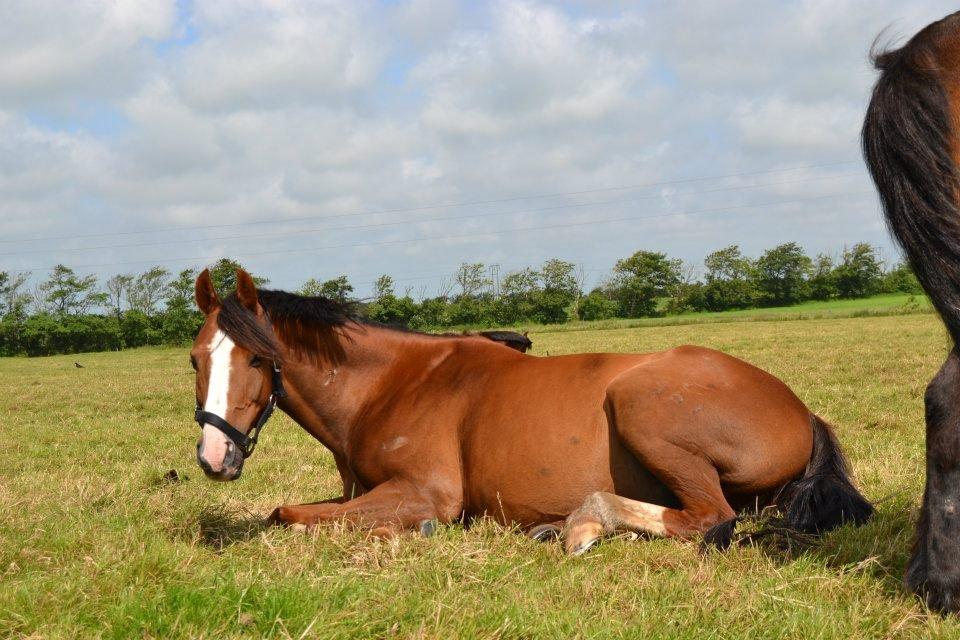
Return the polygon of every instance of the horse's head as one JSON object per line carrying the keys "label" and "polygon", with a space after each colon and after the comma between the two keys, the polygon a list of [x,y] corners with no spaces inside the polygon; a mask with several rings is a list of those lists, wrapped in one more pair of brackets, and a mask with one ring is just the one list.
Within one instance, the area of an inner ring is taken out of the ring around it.
{"label": "horse's head", "polygon": [[190,357],[196,376],[197,421],[203,430],[197,445],[197,461],[208,477],[218,480],[233,480],[239,477],[246,457],[251,453],[259,431],[272,411],[277,397],[282,391],[277,362],[235,342],[220,325],[228,320],[241,325],[240,336],[244,325],[268,324],[267,316],[258,301],[256,286],[246,271],[237,270],[237,293],[221,303],[208,271],[204,270],[197,279],[195,293],[198,307],[207,317],[194,342]]}

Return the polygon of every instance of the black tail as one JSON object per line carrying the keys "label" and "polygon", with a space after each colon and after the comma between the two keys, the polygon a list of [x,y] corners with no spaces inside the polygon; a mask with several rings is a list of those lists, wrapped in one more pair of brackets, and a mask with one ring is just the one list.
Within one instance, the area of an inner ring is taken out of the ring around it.
{"label": "black tail", "polygon": [[957,75],[960,69],[942,68],[937,54],[945,36],[954,37],[960,26],[959,12],[925,28],[901,48],[871,55],[875,66],[882,72],[874,88],[862,131],[863,152],[878,191],[890,230],[903,248],[915,273],[946,324],[955,342],[960,344],[960,214],[956,200],[960,181],[952,155],[953,117],[943,80]]}
{"label": "black tail", "polygon": [[785,523],[788,528],[807,533],[821,533],[848,522],[859,525],[867,521],[873,513],[873,506],[857,491],[850,478],[848,465],[828,424],[815,415],[811,414],[811,424],[813,431],[813,448],[810,460],[804,475],[786,486],[778,502],[785,518]]}

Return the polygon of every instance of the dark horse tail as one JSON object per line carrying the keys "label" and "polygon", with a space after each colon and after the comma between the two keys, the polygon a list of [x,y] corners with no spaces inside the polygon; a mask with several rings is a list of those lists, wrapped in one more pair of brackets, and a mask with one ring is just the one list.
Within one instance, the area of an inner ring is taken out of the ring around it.
{"label": "dark horse tail", "polygon": [[873,508],[852,483],[847,462],[829,425],[816,415],[811,414],[811,424],[813,431],[813,446],[811,456],[804,475],[786,485],[777,500],[787,528],[807,533],[822,533],[848,522],[859,525],[867,521],[873,513]]}
{"label": "dark horse tail", "polygon": [[862,131],[863,152],[879,194],[889,227],[908,257],[911,266],[945,323],[955,343],[960,343],[960,215],[956,199],[960,182],[953,156],[953,116],[944,82],[949,78],[955,85],[957,69],[941,66],[939,46],[960,29],[960,11],[925,28],[900,49],[872,54],[872,60],[881,73],[874,89]]}

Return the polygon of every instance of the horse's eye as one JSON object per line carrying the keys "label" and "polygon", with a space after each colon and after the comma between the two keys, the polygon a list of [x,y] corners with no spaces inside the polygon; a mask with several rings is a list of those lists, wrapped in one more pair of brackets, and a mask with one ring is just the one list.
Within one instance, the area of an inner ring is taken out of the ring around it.
{"label": "horse's eye", "polygon": [[253,356],[250,361],[250,366],[256,368],[258,368],[261,364],[261,359],[257,356]]}
{"label": "horse's eye", "polygon": [[192,355],[190,358],[190,362],[191,366],[195,372],[197,369],[197,364],[196,360]]}

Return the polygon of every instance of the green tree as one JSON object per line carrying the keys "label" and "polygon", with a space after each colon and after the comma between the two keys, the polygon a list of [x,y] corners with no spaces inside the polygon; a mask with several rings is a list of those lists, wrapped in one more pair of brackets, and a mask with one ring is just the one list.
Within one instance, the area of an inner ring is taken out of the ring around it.
{"label": "green tree", "polygon": [[545,324],[552,324],[565,322],[569,319],[570,309],[576,302],[582,293],[575,272],[575,264],[558,259],[548,259],[542,266],[539,273],[542,284],[541,290],[534,293],[533,300],[533,313],[536,320]]}
{"label": "green tree", "polygon": [[618,305],[617,301],[611,299],[600,290],[595,290],[581,299],[578,309],[578,315],[581,320],[602,320],[612,318],[616,316],[618,309]]}
{"label": "green tree", "polygon": [[0,318],[11,318],[24,319],[30,297],[22,289],[28,278],[30,273],[22,273],[16,276],[4,271],[0,271]]}
{"label": "green tree", "polygon": [[354,290],[346,275],[341,275],[336,278],[321,282],[312,278],[305,283],[300,291],[302,295],[318,297],[322,297],[344,303],[350,300]]}
{"label": "green tree", "polygon": [[408,324],[412,328],[420,330],[437,328],[449,325],[449,305],[447,299],[442,297],[430,298],[421,300]]}
{"label": "green tree", "polygon": [[876,254],[875,248],[866,243],[857,243],[852,248],[844,250],[841,263],[833,270],[838,294],[842,298],[860,298],[874,295],[879,291],[882,274],[881,266]]}
{"label": "green tree", "polygon": [[368,306],[366,312],[368,319],[385,324],[407,326],[417,313],[417,305],[410,296],[398,297],[391,292],[382,295]]}
{"label": "green tree", "polygon": [[702,310],[702,284],[695,281],[696,269],[694,265],[680,264],[678,281],[667,288],[667,300],[663,310],[667,315],[677,315],[692,310]]}
{"label": "green tree", "polygon": [[895,293],[899,292],[917,295],[923,293],[923,289],[910,266],[904,262],[900,262],[882,276],[882,280],[880,288],[881,292],[886,293]]}
{"label": "green tree", "polygon": [[834,262],[831,256],[822,253],[817,255],[813,262],[810,276],[808,282],[809,296],[813,299],[822,301],[831,299],[837,296],[837,290],[836,279],[834,271]]}
{"label": "green tree", "polygon": [[705,259],[704,264],[706,271],[703,297],[706,308],[711,311],[721,311],[729,309],[753,307],[757,300],[757,292],[754,284],[753,263],[743,255],[737,245],[732,245],[709,254]]}
{"label": "green tree", "polygon": [[500,298],[496,301],[494,311],[495,320],[499,324],[512,324],[534,318],[537,295],[542,291],[540,273],[528,267],[517,271],[513,271],[505,275],[501,282],[500,291]]}
{"label": "green tree", "polygon": [[136,277],[127,287],[127,297],[130,308],[143,314],[149,318],[154,316],[158,309],[158,304],[167,297],[168,280],[170,275],[168,270],[159,266],[154,266]]}
{"label": "green tree", "polygon": [[455,282],[460,288],[459,298],[470,298],[479,296],[483,291],[491,286],[491,280],[485,276],[485,268],[483,263],[461,263],[454,277]]}
{"label": "green tree", "polygon": [[[209,268],[210,273],[214,286],[221,298],[236,290],[236,273],[237,269],[242,269],[249,272],[237,261],[227,258],[221,258]],[[269,280],[261,277],[252,276],[255,284],[258,287],[268,284]]]}
{"label": "green tree", "polygon": [[39,291],[42,302],[50,308],[55,315],[60,316],[84,314],[92,308],[108,303],[108,295],[96,290],[96,278],[93,274],[81,278],[70,268],[58,263],[54,268],[49,278],[39,285]]}
{"label": "green tree", "polygon": [[388,275],[382,274],[374,283],[374,290],[373,295],[375,302],[387,296],[394,296],[394,279]]}
{"label": "green tree", "polygon": [[188,268],[179,272],[176,278],[170,281],[166,289],[166,294],[165,303],[167,311],[192,311],[194,308],[194,290],[197,274],[194,269]]}
{"label": "green tree", "polygon": [[682,262],[676,259],[670,259],[663,253],[640,250],[625,259],[618,260],[613,269],[613,276],[607,286],[612,298],[617,301],[620,317],[640,317],[656,315],[656,298],[667,294],[669,288],[680,282]]}
{"label": "green tree", "polygon": [[116,318],[120,319],[122,312],[122,304],[124,300],[128,298],[130,288],[134,280],[134,276],[127,274],[117,274],[108,279],[106,283],[107,292],[111,309],[114,313]]}
{"label": "green tree", "polygon": [[808,279],[812,271],[813,262],[796,242],[789,242],[768,250],[756,261],[753,273],[761,304],[772,306],[791,305],[803,301],[808,296]]}
{"label": "green tree", "polygon": [[29,275],[25,272],[18,275],[12,275],[7,272],[0,272],[0,355],[15,355],[23,352],[23,326],[27,319],[27,308],[30,298],[22,289]]}
{"label": "green tree", "polygon": [[162,341],[169,344],[185,344],[193,339],[203,322],[203,316],[195,307],[193,298],[196,273],[195,269],[183,269],[168,285],[166,289],[165,309],[160,319],[159,336]]}

